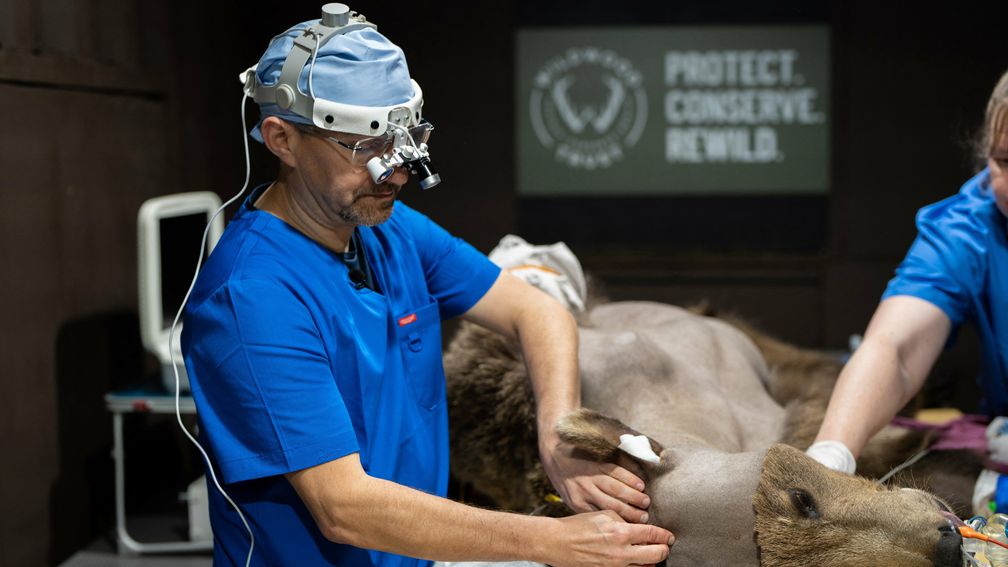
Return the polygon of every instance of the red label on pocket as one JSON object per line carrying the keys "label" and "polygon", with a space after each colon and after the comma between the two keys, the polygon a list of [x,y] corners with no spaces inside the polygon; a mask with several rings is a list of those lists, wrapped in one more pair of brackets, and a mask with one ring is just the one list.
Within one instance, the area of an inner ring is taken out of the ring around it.
{"label": "red label on pocket", "polygon": [[402,327],[415,322],[417,318],[416,313],[413,313],[409,315],[399,319],[397,324]]}

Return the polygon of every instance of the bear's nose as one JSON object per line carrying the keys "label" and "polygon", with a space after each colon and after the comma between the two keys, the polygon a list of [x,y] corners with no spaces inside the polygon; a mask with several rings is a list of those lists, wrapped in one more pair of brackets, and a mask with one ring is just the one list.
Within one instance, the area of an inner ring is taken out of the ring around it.
{"label": "bear's nose", "polygon": [[934,567],[956,567],[961,566],[963,561],[961,548],[962,542],[962,537],[958,531],[951,524],[947,524],[938,528],[940,536],[937,546]]}

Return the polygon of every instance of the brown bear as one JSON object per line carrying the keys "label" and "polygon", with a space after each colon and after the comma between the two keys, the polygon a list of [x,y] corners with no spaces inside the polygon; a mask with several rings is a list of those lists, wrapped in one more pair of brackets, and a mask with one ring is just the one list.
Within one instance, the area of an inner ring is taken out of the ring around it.
{"label": "brown bear", "polygon": [[[678,537],[667,565],[860,566],[876,565],[943,566],[962,565],[961,542],[946,505],[925,491],[894,488],[829,470],[781,441],[804,449],[817,427],[840,365],[830,357],[788,346],[744,326],[668,305],[644,302],[599,304],[581,317],[579,355],[584,409],[566,418],[559,428],[563,440],[597,459],[616,462],[644,476],[651,498],[650,521],[672,530]],[[504,509],[539,510],[551,489],[538,461],[533,397],[517,345],[472,325],[463,325],[445,352],[454,475]],[[868,455],[895,464],[924,445],[925,439],[918,433],[889,430],[878,437]],[[644,433],[660,461],[655,464],[635,458],[618,449],[621,435]],[[552,505],[544,513],[568,513],[561,505]],[[887,465],[865,463],[863,467],[888,470]]]}

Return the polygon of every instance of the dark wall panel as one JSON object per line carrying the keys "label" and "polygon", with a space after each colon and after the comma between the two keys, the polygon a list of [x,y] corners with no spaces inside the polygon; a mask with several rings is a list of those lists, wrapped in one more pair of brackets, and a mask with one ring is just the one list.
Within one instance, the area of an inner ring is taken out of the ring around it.
{"label": "dark wall panel", "polygon": [[[31,84],[0,84],[0,108],[17,110],[4,114],[4,128],[0,140],[0,171],[6,172],[1,184],[5,205],[0,211],[0,287],[5,325],[0,334],[6,368],[0,381],[0,444],[15,457],[5,460],[0,502],[9,513],[0,518],[0,565],[44,565],[50,561],[50,496],[60,467],[58,443],[85,443],[89,434],[106,435],[111,423],[107,415],[100,421],[64,425],[78,436],[60,439],[55,375],[58,335],[68,320],[136,308],[136,213],[143,199],[165,192],[166,156],[163,131],[167,123],[162,102],[153,97],[124,95]],[[80,380],[109,380],[84,367],[74,370]],[[107,344],[114,359],[118,344]],[[88,522],[86,509],[80,517]],[[56,506],[59,514],[69,512]]]}
{"label": "dark wall panel", "polygon": [[[5,120],[6,132],[0,139],[0,171],[18,171],[17,180],[8,177],[2,184],[6,205],[0,212],[0,261],[5,267],[0,278],[0,296],[4,297],[4,320],[17,323],[0,329],[0,344],[4,344],[6,368],[0,384],[1,446],[13,448],[18,457],[7,460],[0,488],[0,502],[17,514],[5,514],[0,522],[0,538],[9,540],[0,564],[39,565],[46,563],[49,489],[57,469],[55,359],[58,332],[68,319],[132,308],[136,302],[135,215],[142,200],[163,192],[164,150],[161,131],[166,122],[160,103],[139,99],[0,85],[0,107],[19,106],[23,111]],[[79,369],[81,380],[96,379],[87,367]],[[110,421],[78,425],[108,429]]]}

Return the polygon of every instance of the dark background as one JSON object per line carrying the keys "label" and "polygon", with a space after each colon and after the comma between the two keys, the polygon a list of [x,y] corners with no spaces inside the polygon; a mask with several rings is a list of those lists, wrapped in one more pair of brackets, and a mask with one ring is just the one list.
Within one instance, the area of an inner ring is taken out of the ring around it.
{"label": "dark background", "polygon": [[[747,1],[599,2],[438,3],[423,1],[354,4],[407,52],[412,74],[425,90],[425,113],[437,124],[431,151],[445,183],[422,195],[414,184],[402,197],[485,252],[509,231],[537,240],[565,239],[613,298],[652,299],[677,303],[708,299],[721,308],[737,311],[778,336],[807,346],[843,349],[850,334],[862,331],[887,280],[915,234],[913,216],[918,207],[952,194],[976,168],[967,144],[979,126],[988,94],[1008,62],[1004,49],[1006,8],[960,3],[924,10],[874,2],[751,2]],[[0,493],[0,565],[27,566],[57,563],[112,526],[111,419],[102,402],[103,393],[157,372],[155,362],[140,348],[136,312],[136,212],[145,199],[165,193],[209,189],[230,197],[244,180],[237,74],[256,61],[272,35],[318,14],[320,2],[87,0],[71,1],[0,0],[0,164],[3,204],[0,208],[0,313],[8,324],[0,331],[4,368],[0,382],[0,446],[4,451]],[[513,30],[518,26],[627,24],[651,25],[791,22],[828,24],[832,43],[832,125],[831,188],[827,197],[533,201],[515,197],[513,126],[508,120],[489,123],[474,116],[487,107],[513,117]],[[127,438],[131,511],[169,507],[198,469],[167,418],[150,417]],[[954,388],[943,390],[946,401],[973,410],[977,342],[967,331],[934,373]],[[252,144],[252,183],[269,181],[275,169],[269,154]]]}

